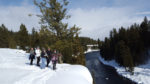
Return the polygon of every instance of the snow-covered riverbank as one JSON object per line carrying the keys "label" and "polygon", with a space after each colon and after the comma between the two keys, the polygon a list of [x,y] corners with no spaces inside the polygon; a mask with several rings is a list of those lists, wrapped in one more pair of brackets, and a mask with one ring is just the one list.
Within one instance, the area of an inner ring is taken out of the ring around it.
{"label": "snow-covered riverbank", "polygon": [[13,49],[5,49],[1,48],[0,51],[0,84],[92,84],[93,82],[93,80],[90,73],[86,67],[79,65],[62,64],[58,64],[57,66],[57,70],[55,71],[52,70],[51,67],[45,68],[46,69],[41,69],[35,65],[36,61],[34,59],[34,65],[30,66],[27,54],[28,55],[25,51]]}
{"label": "snow-covered riverbank", "polygon": [[150,59],[149,62],[147,64],[138,66],[134,68],[134,75],[132,75],[128,72],[125,71],[125,68],[119,66],[114,60],[110,61],[106,61],[102,58],[99,56],[99,60],[104,64],[109,65],[113,67],[115,67],[115,68],[119,74],[132,80],[138,83],[139,84],[150,84]]}

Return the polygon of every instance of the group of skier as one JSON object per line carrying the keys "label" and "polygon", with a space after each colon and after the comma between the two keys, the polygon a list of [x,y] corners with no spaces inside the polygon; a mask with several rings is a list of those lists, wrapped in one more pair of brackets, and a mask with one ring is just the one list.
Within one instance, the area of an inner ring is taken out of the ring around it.
{"label": "group of skier", "polygon": [[[40,66],[42,69],[49,66],[49,63],[52,62],[53,66],[53,70],[57,69],[56,68],[56,65],[58,61],[61,63],[62,63],[62,58],[61,60],[62,56],[60,52],[59,54],[55,49],[52,53],[52,50],[49,48],[46,50],[43,48],[41,51],[40,48],[35,49],[31,48],[30,53],[29,59],[30,61],[30,65],[34,64],[33,63],[33,61],[36,57],[37,61],[37,66]],[[40,63],[41,60],[41,65]],[[47,65],[46,63],[47,60]]]}

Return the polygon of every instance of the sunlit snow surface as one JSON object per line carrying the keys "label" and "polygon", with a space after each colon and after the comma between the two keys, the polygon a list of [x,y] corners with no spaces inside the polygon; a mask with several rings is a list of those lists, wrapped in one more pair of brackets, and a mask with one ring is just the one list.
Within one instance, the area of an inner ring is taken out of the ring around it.
{"label": "sunlit snow surface", "polygon": [[57,70],[55,71],[52,70],[51,67],[52,66],[50,62],[50,67],[44,68],[46,69],[41,69],[41,68],[36,66],[36,60],[34,60],[34,65],[30,66],[29,64],[28,55],[25,51],[21,50],[11,49],[7,49],[1,48],[0,51],[0,84],[92,84],[93,80],[90,73],[86,67],[79,65],[62,64],[58,64],[57,66]]}

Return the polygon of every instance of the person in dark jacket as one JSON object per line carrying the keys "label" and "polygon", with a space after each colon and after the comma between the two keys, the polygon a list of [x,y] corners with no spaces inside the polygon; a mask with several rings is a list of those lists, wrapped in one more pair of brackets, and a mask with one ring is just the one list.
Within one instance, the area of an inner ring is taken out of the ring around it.
{"label": "person in dark jacket", "polygon": [[52,53],[52,58],[53,70],[56,70],[56,64],[58,60],[58,55],[55,49],[53,55]]}
{"label": "person in dark jacket", "polygon": [[33,48],[31,48],[30,53],[29,59],[30,61],[30,65],[34,64],[33,63],[34,58],[35,60],[35,53]]}
{"label": "person in dark jacket", "polygon": [[41,53],[41,58],[42,62],[41,65],[41,69],[44,69],[46,65],[45,62],[46,62],[47,54],[44,48]]}
{"label": "person in dark jacket", "polygon": [[48,48],[48,50],[46,52],[48,56],[47,57],[47,68],[51,60],[52,54],[52,52],[50,48]]}

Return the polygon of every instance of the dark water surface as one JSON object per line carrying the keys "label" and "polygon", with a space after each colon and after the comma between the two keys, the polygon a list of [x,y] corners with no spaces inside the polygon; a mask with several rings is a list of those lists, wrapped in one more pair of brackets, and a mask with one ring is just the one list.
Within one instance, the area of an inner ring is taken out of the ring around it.
{"label": "dark water surface", "polygon": [[91,52],[86,54],[86,65],[90,71],[90,72],[94,74],[93,77],[94,75],[95,83],[98,84],[136,84],[136,83],[128,79],[121,76],[117,73],[115,68],[111,67],[112,66],[105,65],[98,60],[98,56],[100,56],[98,51],[94,51],[96,52]]}

